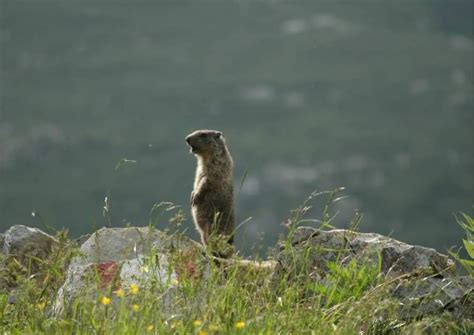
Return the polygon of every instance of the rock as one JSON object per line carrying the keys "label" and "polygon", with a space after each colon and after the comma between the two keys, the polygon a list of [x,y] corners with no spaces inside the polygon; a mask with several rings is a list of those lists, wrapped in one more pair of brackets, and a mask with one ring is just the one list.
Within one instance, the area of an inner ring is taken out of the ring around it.
{"label": "rock", "polygon": [[[360,233],[348,230],[338,229],[327,231],[306,227],[302,227],[296,230],[291,244],[298,249],[311,248],[310,257],[311,267],[317,270],[322,277],[327,269],[327,262],[339,260],[345,265],[354,258],[362,263],[372,262],[375,266],[380,261],[382,273],[393,277],[417,271],[426,271],[430,273],[435,273],[447,271],[454,272],[454,263],[445,255],[439,253],[434,249],[418,246],[413,246],[382,235],[371,233]],[[284,267],[288,260],[293,263],[294,259],[288,259],[283,246],[280,260]]]}
{"label": "rock", "polygon": [[93,234],[82,244],[81,249],[82,256],[84,262],[90,262],[99,263],[103,262],[125,260],[134,258],[138,255],[150,252],[152,245],[157,245],[164,246],[169,239],[169,236],[151,227],[130,227],[128,228],[103,228],[97,231]]}
{"label": "rock", "polygon": [[33,228],[22,225],[15,225],[10,228],[4,233],[3,248],[3,252],[5,256],[11,256],[16,258],[21,262],[27,262],[33,257],[43,259],[47,257],[51,251],[53,244],[57,243],[57,240],[53,237],[37,228]]}
{"label": "rock", "polygon": [[[429,315],[439,314],[446,310],[450,311],[454,311],[457,316],[461,318],[468,315],[473,316],[472,293],[474,286],[474,280],[471,278],[469,282],[465,280],[460,280],[456,278],[437,276],[433,277],[416,277],[405,280],[401,280],[392,292],[392,296],[399,299],[403,307],[400,310],[400,317],[404,319],[417,319]],[[471,295],[471,304],[468,300]]]}
{"label": "rock", "polygon": [[75,239],[74,238],[74,243],[79,247],[81,247],[83,244],[84,243],[90,238],[91,234],[84,234],[86,235],[81,235],[81,236]]}
{"label": "rock", "polygon": [[433,249],[420,246],[412,246],[388,237],[373,233],[361,233],[339,229],[326,231],[303,227],[296,230],[291,242],[291,247],[282,244],[277,258],[280,264],[280,272],[293,273],[297,275],[306,274],[313,280],[325,285],[332,285],[326,277],[329,272],[328,263],[334,262],[343,267],[354,260],[363,267],[369,264],[379,267],[382,275],[388,280],[387,293],[399,302],[398,317],[404,320],[412,320],[449,312],[456,320],[472,319],[474,314],[473,297],[474,279],[470,277],[456,277],[454,262],[446,256]]}
{"label": "rock", "polygon": [[128,228],[103,228],[91,235],[80,247],[81,256],[75,257],[69,266],[64,284],[60,289],[52,311],[57,315],[67,312],[75,298],[85,295],[95,299],[109,291],[109,287],[113,291],[120,289],[128,290],[132,284],[136,284],[142,289],[148,289],[153,285],[158,286],[163,289],[161,302],[170,309],[176,283],[186,278],[198,281],[209,275],[209,265],[202,252],[200,245],[184,237],[166,234],[152,227],[130,227]]}
{"label": "rock", "polygon": [[444,306],[444,310],[450,312],[459,320],[467,319],[471,319],[474,324],[474,279],[471,277],[461,277],[459,280],[459,284],[465,288],[465,292],[462,296],[458,296],[452,300]]}

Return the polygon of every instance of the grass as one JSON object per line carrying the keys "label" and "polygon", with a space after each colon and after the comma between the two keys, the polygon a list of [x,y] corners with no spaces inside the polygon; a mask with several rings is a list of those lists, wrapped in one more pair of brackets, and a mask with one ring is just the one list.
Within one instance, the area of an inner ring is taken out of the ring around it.
{"label": "grass", "polygon": [[[321,220],[309,220],[304,217],[311,206],[310,202],[320,194],[313,193],[304,204],[292,212],[287,224],[288,235],[280,241],[282,248],[279,253],[272,252],[268,257],[278,254],[286,260],[284,269],[270,270],[257,266],[242,267],[238,257],[224,266],[211,263],[206,280],[183,276],[175,280],[171,275],[163,282],[138,280],[134,285],[114,289],[111,285],[77,297],[66,312],[58,316],[52,311],[57,290],[64,281],[67,265],[79,250],[67,237],[67,232],[57,232],[58,243],[46,260],[30,259],[26,265],[12,258],[3,260],[3,285],[15,285],[14,291],[3,289],[0,295],[0,329],[3,334],[236,334],[468,334],[471,325],[467,319],[460,322],[448,314],[416,320],[399,319],[402,304],[388,293],[396,279],[388,278],[381,274],[380,263],[355,261],[345,264],[339,259],[326,263],[325,278],[319,278],[317,272],[309,266],[315,246],[294,247],[291,240],[299,226],[316,221],[322,227],[330,227],[329,205],[338,199],[337,191],[327,193],[329,199]],[[180,226],[183,218],[178,207],[165,203],[152,207],[151,222],[161,221],[159,211],[178,211],[170,218],[171,226]],[[158,266],[152,249],[144,261],[144,278]],[[171,267],[180,267],[179,254],[171,254]],[[180,239],[183,232],[169,233]]]}
{"label": "grass", "polygon": [[459,263],[467,272],[470,276],[474,277],[474,219],[470,216],[462,212],[461,218],[457,217],[456,216],[456,220],[465,232],[466,233],[466,237],[463,241],[464,248],[467,254],[467,258],[462,258],[458,252],[451,250],[450,253]]}

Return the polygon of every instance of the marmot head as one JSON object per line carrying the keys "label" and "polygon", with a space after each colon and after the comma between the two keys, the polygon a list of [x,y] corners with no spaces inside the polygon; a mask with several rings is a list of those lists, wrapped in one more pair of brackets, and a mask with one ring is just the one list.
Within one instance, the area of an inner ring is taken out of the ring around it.
{"label": "marmot head", "polygon": [[225,141],[222,132],[214,130],[197,130],[190,134],[185,138],[186,141],[190,147],[190,151],[196,155],[203,156],[207,156],[207,154],[215,154],[221,152],[225,147]]}

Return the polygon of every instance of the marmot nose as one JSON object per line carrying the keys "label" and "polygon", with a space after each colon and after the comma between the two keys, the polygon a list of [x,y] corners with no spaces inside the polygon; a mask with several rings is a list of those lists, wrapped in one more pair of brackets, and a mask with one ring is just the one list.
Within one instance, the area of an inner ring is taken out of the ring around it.
{"label": "marmot nose", "polygon": [[190,141],[190,136],[187,136],[185,139],[185,140],[189,145]]}

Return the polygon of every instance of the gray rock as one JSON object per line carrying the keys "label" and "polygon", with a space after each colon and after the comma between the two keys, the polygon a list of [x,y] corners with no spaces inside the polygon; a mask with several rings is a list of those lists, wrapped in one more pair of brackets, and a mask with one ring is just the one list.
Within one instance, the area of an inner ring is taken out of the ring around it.
{"label": "gray rock", "polygon": [[90,238],[91,234],[84,234],[86,235],[82,235],[74,240],[74,241],[78,247],[81,247],[83,244],[85,242]]}
{"label": "gray rock", "polygon": [[9,228],[4,234],[3,249],[2,249],[5,256],[12,256],[21,261],[25,260],[26,261],[34,257],[42,259],[48,256],[52,247],[57,241],[55,238],[39,229],[20,225],[16,225]]}
{"label": "gray rock", "polygon": [[80,247],[81,256],[75,257],[69,266],[64,285],[59,289],[56,301],[53,307],[53,312],[57,315],[67,312],[70,305],[77,297],[86,295],[94,299],[100,295],[107,294],[110,287],[113,291],[121,288],[127,291],[133,283],[143,289],[158,288],[164,307],[170,310],[175,292],[176,283],[184,277],[195,279],[196,281],[209,275],[209,265],[202,252],[200,245],[186,238],[166,234],[151,227],[132,227],[128,228],[103,228],[91,235]]}
{"label": "gray rock", "polygon": [[291,242],[291,248],[282,244],[277,258],[280,264],[280,273],[306,274],[313,280],[327,285],[331,285],[326,276],[328,272],[328,262],[337,262],[341,267],[354,260],[358,263],[365,266],[370,263],[374,266],[380,266],[380,273],[389,279],[391,284],[387,293],[399,302],[400,307],[398,312],[401,319],[410,320],[449,313],[459,320],[472,319],[474,315],[473,297],[474,279],[470,277],[457,277],[453,261],[446,256],[433,249],[420,246],[412,246],[388,237],[373,233],[361,233],[338,229],[326,231],[303,227],[296,230]]}
{"label": "gray rock", "polygon": [[[407,273],[418,271],[426,271],[433,273],[454,271],[454,263],[445,255],[439,253],[434,249],[418,246],[413,246],[385,236],[373,233],[361,233],[340,229],[325,231],[306,227],[302,227],[296,230],[292,243],[299,250],[310,248],[311,267],[318,269],[319,274],[323,276],[327,269],[326,265],[328,261],[340,260],[344,264],[355,259],[365,264],[369,261],[376,265],[380,260],[382,273],[395,277]],[[284,267],[288,261],[292,262],[295,259],[288,259],[283,247],[280,259]]]}
{"label": "gray rock", "polygon": [[471,279],[470,283],[464,282],[458,279],[449,277],[436,276],[434,277],[416,277],[409,280],[401,280],[392,292],[392,296],[399,299],[401,303],[400,316],[404,319],[418,319],[427,315],[439,314],[446,310],[450,311],[454,311],[457,316],[462,317],[464,314],[474,316],[474,313],[469,314],[469,310],[473,312],[472,297],[470,303],[467,299],[471,295],[474,285],[474,280]]}
{"label": "gray rock", "polygon": [[93,234],[82,244],[81,249],[83,262],[88,262],[99,263],[103,262],[124,260],[136,258],[140,254],[144,254],[149,253],[153,245],[165,245],[170,238],[168,235],[151,227],[131,227],[127,228],[103,228],[97,231]]}
{"label": "gray rock", "polygon": [[[473,323],[474,327],[474,278],[470,277],[462,277],[459,283],[465,288],[465,293],[461,296],[455,298],[444,306],[445,311],[449,311],[451,313],[459,320],[465,320],[470,319]],[[467,287],[465,282],[463,283],[464,279],[467,279]]]}

